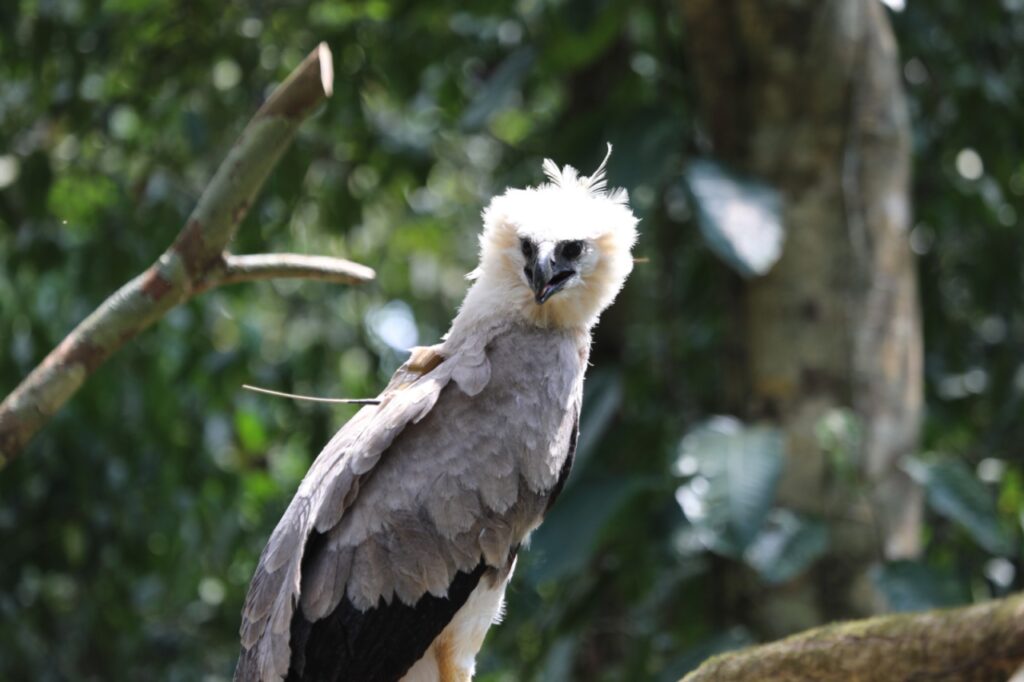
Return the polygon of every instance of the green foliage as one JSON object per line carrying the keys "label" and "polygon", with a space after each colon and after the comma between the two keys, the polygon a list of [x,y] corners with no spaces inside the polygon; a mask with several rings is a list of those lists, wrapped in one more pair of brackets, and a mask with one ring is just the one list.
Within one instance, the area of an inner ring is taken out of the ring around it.
{"label": "green foliage", "polygon": [[[358,290],[299,282],[261,283],[211,292],[174,312],[105,365],[0,479],[0,643],[0,680],[226,679],[234,665],[239,610],[257,555],[313,456],[353,410],[274,400],[241,392],[242,382],[329,396],[372,396],[402,357],[398,341],[432,342],[446,330],[474,262],[480,209],[503,187],[537,182],[543,156],[591,169],[614,143],[609,178],[628,189],[642,220],[638,256],[647,257],[597,331],[578,465],[563,498],[521,559],[505,622],[492,632],[480,662],[481,680],[671,680],[712,653],[751,641],[723,594],[722,563],[743,560],[766,581],[784,581],[818,556],[825,541],[817,520],[771,509],[776,444],[762,433],[751,472],[698,474],[715,485],[715,520],[700,529],[730,560],[708,550],[672,497],[683,481],[675,468],[679,438],[731,403],[723,378],[736,359],[730,304],[735,281],[703,242],[683,170],[701,147],[676,4],[617,0],[498,3],[319,2],[297,3],[59,0],[0,3],[0,393],[5,393],[108,294],[148,265],[174,237],[229,145],[264,96],[321,39],[335,51],[336,94],[302,130],[238,233],[237,252],[288,250],[350,257],[379,269],[378,283]],[[966,7],[954,0],[912,1],[896,20],[916,133],[915,225],[909,240],[919,255],[927,348],[928,415],[925,446],[964,462],[941,474],[923,459],[933,505],[922,563],[879,567],[876,579],[895,608],[918,608],[1021,587],[1019,552],[1022,491],[1024,300],[1024,143],[1018,131],[1024,110],[1024,6],[1009,0]],[[843,419],[822,426],[821,444],[848,474],[857,430]]]}
{"label": "green foliage", "polygon": [[784,461],[782,435],[777,429],[767,425],[745,426],[732,417],[715,417],[687,434],[682,441],[674,469],[689,480],[676,490],[676,498],[690,525],[680,530],[676,537],[677,546],[685,554],[692,554],[702,548],[735,560],[741,560],[756,571],[765,584],[776,585],[795,578],[825,553],[829,544],[827,528],[822,521],[805,517],[783,508],[773,508],[776,488]]}
{"label": "green foliage", "polygon": [[682,441],[676,467],[678,472],[691,479],[676,490],[676,498],[702,544],[713,551],[728,557],[739,558],[757,535],[774,500],[776,486],[783,464],[782,437],[778,430],[769,426],[746,427],[736,419],[729,417],[716,417],[692,431]]}
{"label": "green foliage", "polygon": [[927,460],[912,458],[907,460],[905,467],[909,474],[925,489],[930,507],[937,513],[963,526],[980,546],[992,554],[1007,555],[1013,551],[1013,544],[1009,535],[1001,525],[994,500],[990,491],[961,460],[948,457],[938,457]]}
{"label": "green foliage", "polygon": [[637,479],[587,479],[579,480],[559,501],[560,506],[559,513],[538,529],[531,541],[531,549],[537,552],[536,567],[528,573],[528,579],[541,584],[568,578],[585,571],[589,560],[599,548],[600,534],[628,497],[636,492],[640,483]]}
{"label": "green foliage", "polygon": [[762,579],[769,584],[781,584],[798,576],[825,553],[829,546],[828,530],[823,522],[803,517],[785,509],[774,509],[765,522],[765,526],[746,550],[744,556],[746,563],[756,570]]}

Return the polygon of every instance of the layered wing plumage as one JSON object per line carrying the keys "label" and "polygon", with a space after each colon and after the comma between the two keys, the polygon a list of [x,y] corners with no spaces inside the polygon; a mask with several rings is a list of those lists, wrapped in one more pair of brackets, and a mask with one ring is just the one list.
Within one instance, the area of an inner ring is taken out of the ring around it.
{"label": "layered wing plumage", "polygon": [[419,350],[396,374],[376,406],[364,408],[337,433],[315,461],[264,550],[245,604],[241,631],[243,650],[235,680],[283,680],[292,661],[291,626],[296,615],[313,624],[342,608],[358,614],[395,602],[412,607],[428,594],[433,599],[446,598],[459,576],[478,575],[481,566],[504,568],[515,548],[540,520],[562,472],[575,430],[589,340],[574,334],[514,325],[483,338]]}

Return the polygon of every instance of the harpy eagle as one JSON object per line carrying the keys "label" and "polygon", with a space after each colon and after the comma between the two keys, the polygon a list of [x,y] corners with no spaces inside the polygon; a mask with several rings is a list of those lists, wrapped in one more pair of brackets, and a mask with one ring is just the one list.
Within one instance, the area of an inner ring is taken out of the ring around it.
{"label": "harpy eagle", "polygon": [[411,682],[466,682],[473,677],[476,657],[489,626],[501,617],[505,588],[513,572],[518,549],[558,496],[570,469],[577,438],[583,384],[594,323],[618,293],[631,270],[637,223],[624,190],[608,190],[605,176],[607,158],[589,178],[545,160],[546,184],[497,195],[483,213],[479,266],[470,276],[474,281],[442,343],[416,349],[379,396],[379,404],[362,408],[329,442],[312,465],[262,553],[242,612],[240,659],[234,676],[236,681]]}

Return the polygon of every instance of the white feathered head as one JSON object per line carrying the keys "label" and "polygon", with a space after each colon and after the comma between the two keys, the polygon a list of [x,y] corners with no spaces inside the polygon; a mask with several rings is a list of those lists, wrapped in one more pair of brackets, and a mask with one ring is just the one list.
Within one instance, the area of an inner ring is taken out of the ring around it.
{"label": "white feathered head", "polygon": [[591,176],[581,176],[571,165],[560,168],[548,158],[542,165],[549,182],[536,187],[509,190],[493,199],[483,214],[484,228],[480,237],[481,253],[479,266],[470,276],[478,281],[474,289],[483,287],[479,305],[510,306],[528,320],[543,326],[591,326],[619,292],[633,267],[632,248],[637,238],[637,220],[628,205],[628,195],[624,189],[607,189],[606,168],[612,148],[608,144],[608,155]]}

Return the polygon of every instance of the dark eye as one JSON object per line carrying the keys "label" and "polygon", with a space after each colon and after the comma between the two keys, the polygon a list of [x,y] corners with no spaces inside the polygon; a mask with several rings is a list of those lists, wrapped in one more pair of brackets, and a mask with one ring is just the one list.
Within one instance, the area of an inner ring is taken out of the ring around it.
{"label": "dark eye", "polygon": [[528,259],[532,258],[534,253],[534,247],[532,243],[528,239],[524,238],[520,240],[521,242],[521,250],[523,255]]}
{"label": "dark eye", "polygon": [[583,245],[582,241],[571,241],[563,243],[561,251],[563,258],[570,260],[574,260],[580,256],[583,250]]}

